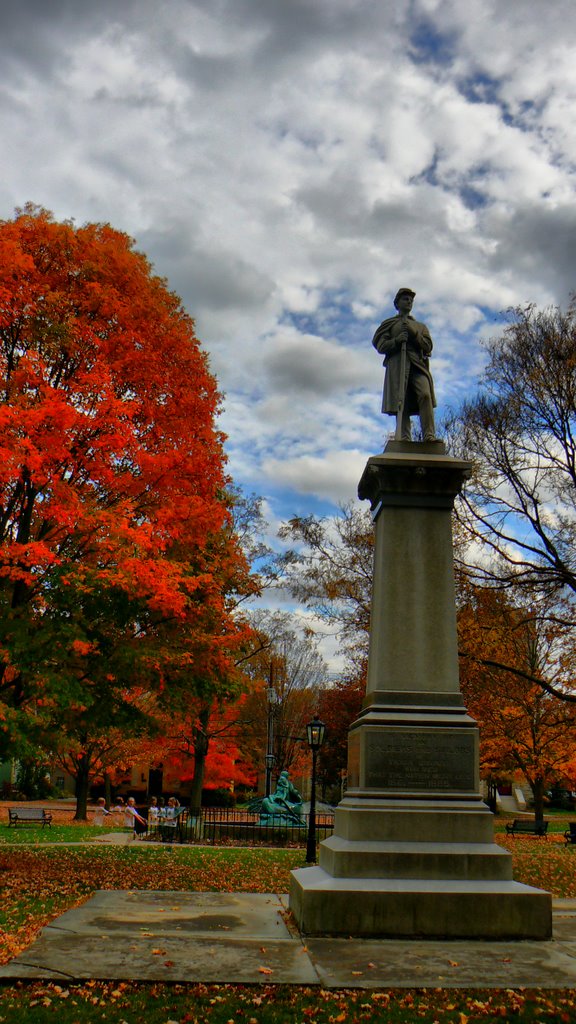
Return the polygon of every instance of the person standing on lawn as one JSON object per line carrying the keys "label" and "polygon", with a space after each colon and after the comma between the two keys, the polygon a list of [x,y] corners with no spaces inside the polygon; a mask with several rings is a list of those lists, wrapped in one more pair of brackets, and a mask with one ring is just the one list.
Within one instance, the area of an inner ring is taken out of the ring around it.
{"label": "person standing on lawn", "polygon": [[125,825],[133,830],[135,838],[147,830],[147,821],[137,810],[134,797],[129,797],[125,810]]}
{"label": "person standing on lawn", "polygon": [[105,819],[111,815],[111,812],[106,809],[105,803],[105,799],[102,797],[97,800],[97,804],[93,819],[93,824],[99,826],[104,825]]}

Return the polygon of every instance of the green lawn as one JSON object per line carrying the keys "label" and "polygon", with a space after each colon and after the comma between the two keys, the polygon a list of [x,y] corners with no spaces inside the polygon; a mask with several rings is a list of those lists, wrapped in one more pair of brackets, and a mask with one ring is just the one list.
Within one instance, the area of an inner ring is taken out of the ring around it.
{"label": "green lawn", "polygon": [[[70,825],[54,824],[48,827],[42,827],[36,824],[28,824],[14,827],[9,827],[5,825],[0,826],[0,847],[7,844],[32,845],[51,843],[73,843],[90,841],[104,834],[106,830],[98,826],[86,825]],[[112,829],[109,831],[124,831],[121,829]]]}
{"label": "green lawn", "polygon": [[[80,1024],[90,1021],[118,1024],[144,1021],[148,1024],[230,1024],[267,1024],[286,1022],[333,1024],[349,1021],[391,1022],[415,1021],[465,1024],[469,1021],[576,1021],[576,992],[451,990],[373,991],[357,990],[333,992],[295,986],[177,985],[90,982],[76,985],[36,982],[23,982],[0,987],[0,1024]],[[118,847],[57,844],[38,848],[36,837],[26,830],[29,839],[0,847],[0,876],[4,884],[0,912],[1,960],[5,962],[32,942],[40,927],[66,909],[83,901],[97,888],[280,892],[288,891],[290,870],[303,864],[304,851],[225,848],[175,847],[142,848],[139,843]],[[555,896],[576,896],[576,848],[566,848],[558,837],[545,840],[523,837],[498,836],[498,841],[513,851],[516,879],[551,890]],[[80,826],[58,826],[67,842],[81,832]],[[97,830],[88,827],[89,836]]]}

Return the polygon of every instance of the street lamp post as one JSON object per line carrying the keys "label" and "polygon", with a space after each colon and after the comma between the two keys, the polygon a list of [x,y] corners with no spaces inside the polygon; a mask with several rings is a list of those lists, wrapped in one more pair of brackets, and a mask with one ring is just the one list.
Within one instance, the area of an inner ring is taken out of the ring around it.
{"label": "street lamp post", "polygon": [[310,806],[307,839],[306,863],[311,864],[316,863],[316,761],[318,752],[324,741],[326,733],[326,726],[316,715],[313,720],[307,724],[306,728],[308,744],[312,752],[312,773]]}
{"label": "street lamp post", "polygon": [[265,760],[265,796],[270,796],[271,792],[271,783],[272,773],[275,762],[275,756],[267,754]]}
{"label": "street lamp post", "polygon": [[[272,684],[267,689],[267,746],[265,762],[266,767],[265,784],[265,797],[270,796],[271,788],[272,771],[275,763],[274,748],[274,709],[276,694]],[[271,676],[272,674],[272,665],[271,667]]]}

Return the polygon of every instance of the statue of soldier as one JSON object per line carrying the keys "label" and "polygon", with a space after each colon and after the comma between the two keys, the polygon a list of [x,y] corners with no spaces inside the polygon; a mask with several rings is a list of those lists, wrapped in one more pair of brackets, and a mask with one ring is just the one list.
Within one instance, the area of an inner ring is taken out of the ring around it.
{"label": "statue of soldier", "polygon": [[435,441],[434,408],[436,404],[433,381],[429,368],[429,358],[433,345],[427,326],[411,317],[411,313],[415,292],[408,288],[400,288],[394,299],[394,305],[397,310],[396,315],[383,321],[376,331],[372,342],[377,351],[384,355],[385,376],[382,409],[383,413],[396,415],[396,440],[411,441],[411,415],[419,415],[423,441]]}

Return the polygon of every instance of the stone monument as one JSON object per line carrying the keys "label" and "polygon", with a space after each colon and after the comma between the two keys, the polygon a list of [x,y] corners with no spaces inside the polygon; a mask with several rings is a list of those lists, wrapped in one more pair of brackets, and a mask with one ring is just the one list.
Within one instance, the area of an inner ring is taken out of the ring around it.
{"label": "stone monument", "polygon": [[[311,935],[497,939],[545,939],[551,937],[552,919],[550,894],[513,881],[511,854],[494,843],[492,813],[480,797],[478,728],[465,709],[459,685],[451,516],[454,501],[470,471],[470,464],[447,455],[443,442],[430,437],[429,405],[419,414],[429,440],[414,442],[402,436],[388,442],[383,453],[369,458],[359,485],[359,497],[371,502],[375,527],[375,542],[368,680],[363,709],[349,731],[348,790],[336,810],[334,834],[320,844],[319,865],[292,871],[289,905],[302,932]],[[394,411],[405,436],[409,426],[404,410],[412,363],[405,353],[402,388]],[[396,347],[406,347],[419,331],[399,329]],[[420,394],[427,390],[421,369]],[[409,314],[399,310],[398,319]]]}

